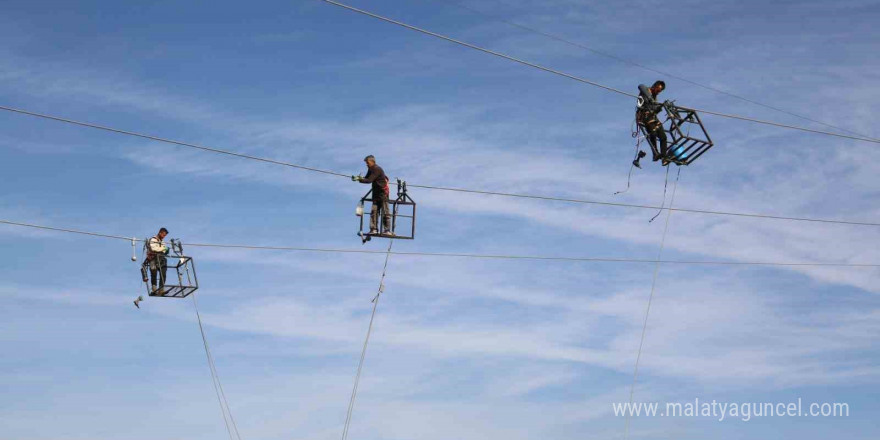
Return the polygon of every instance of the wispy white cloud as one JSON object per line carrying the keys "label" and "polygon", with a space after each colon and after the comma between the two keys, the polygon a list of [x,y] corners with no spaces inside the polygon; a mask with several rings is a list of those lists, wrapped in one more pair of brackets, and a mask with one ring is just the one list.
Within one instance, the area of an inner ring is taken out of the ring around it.
{"label": "wispy white cloud", "polygon": [[[610,416],[610,401],[626,401],[647,299],[651,268],[392,257],[356,413],[355,434],[365,438],[577,438],[585,433],[619,434],[623,421]],[[0,84],[15,93],[107,112],[124,111],[199,129],[199,143],[355,174],[365,153],[376,154],[389,173],[419,183],[608,200],[622,186],[631,146],[628,131],[631,109],[595,108],[593,101],[548,115],[570,89],[543,82],[544,103],[507,91],[474,99],[463,93],[438,103],[407,96],[405,106],[368,105],[336,115],[242,115],[174,91],[165,81],[146,81],[134,74],[9,53],[0,72]],[[876,384],[879,378],[872,338],[880,328],[876,303],[877,271],[833,268],[687,268],[663,266],[650,317],[637,399],[671,398],[696,389],[760,393],[814,385]],[[336,438],[339,433],[381,263],[381,259],[201,249],[197,251],[203,280],[203,316],[243,433],[269,438]],[[66,308],[100,323],[110,316],[150,335],[132,337],[141,347],[195,351],[172,369],[180,379],[141,387],[104,376],[125,391],[82,392],[53,373],[36,390],[57,389],[52,407],[64,422],[91,421],[115,433],[166,429],[202,435],[217,415],[210,396],[197,334],[178,332],[177,323],[193,331],[191,308],[186,303],[150,299],[135,317],[117,317],[137,292],[128,286],[55,290],[12,275],[0,290],[2,300],[21,308],[44,303],[34,317],[16,316],[10,336],[56,330]],[[675,206],[814,217],[873,219],[877,168],[858,146],[713,120],[709,124],[719,146],[683,174]],[[427,220],[423,225],[443,230],[405,245],[443,250],[583,255],[619,252],[647,259],[655,256],[663,222],[646,223],[652,212],[420,191],[413,191]],[[875,229],[705,216],[673,213],[666,256],[709,259],[802,261],[877,262]],[[160,163],[142,153],[156,148],[131,140],[120,155],[158,177],[185,174],[199,191],[218,183],[237,182],[310,191],[356,200],[364,187],[296,171],[168,147]],[[810,115],[838,114],[869,131],[873,101],[866,87],[876,81],[862,70],[830,69],[802,77],[812,92],[796,95]],[[693,19],[725,12],[730,5],[708,5],[682,19],[674,9],[659,8],[658,15],[646,16],[642,1],[627,7],[562,3],[541,5],[535,21],[591,20],[598,35],[621,35],[621,46],[639,23]],[[711,84],[764,96],[791,83],[785,69],[772,70],[759,82],[751,64],[732,68],[751,48],[733,45],[698,56],[673,58],[660,68],[679,67],[700,79],[720,75]],[[481,26],[464,31],[494,46],[566,65],[584,59],[531,38],[521,38]],[[657,205],[662,194],[662,175],[652,167],[636,174],[635,188],[618,200]],[[429,51],[403,72],[413,79],[459,70],[466,61],[448,62]],[[399,48],[373,58],[325,65],[355,73],[413,59]],[[45,413],[3,410],[0,415],[16,435],[40,424]],[[109,344],[106,334],[138,333],[129,327],[81,326],[76,335]],[[677,426],[640,423],[633,435],[651,438],[685,430]],[[678,87],[682,99],[727,109],[727,102]],[[14,208],[9,216],[61,225],[62,218]],[[51,260],[45,270],[83,280],[82,268]],[[474,76],[487,75],[506,87],[505,71],[494,66],[468,66]],[[336,241],[308,231],[293,235],[299,242],[266,244],[309,245]],[[208,219],[233,198],[185,208]],[[277,235],[254,231],[254,236],[222,237],[228,241],[278,240]],[[301,37],[296,33],[256,36],[261,45]],[[78,409],[84,400],[113,402],[86,413]],[[64,350],[98,350],[72,338]],[[603,70],[596,75],[623,79],[618,70]],[[125,413],[155,407],[138,420]],[[13,384],[15,372],[3,372],[0,382]],[[108,360],[108,365],[130,367],[131,360]],[[61,343],[45,337],[43,350]],[[22,357],[37,347],[15,348]],[[843,109],[846,100],[859,103],[856,109]],[[761,158],[743,156],[758,147]],[[207,227],[197,233],[216,238]],[[690,385],[686,392],[669,383]],[[583,117],[558,117],[583,111]]]}

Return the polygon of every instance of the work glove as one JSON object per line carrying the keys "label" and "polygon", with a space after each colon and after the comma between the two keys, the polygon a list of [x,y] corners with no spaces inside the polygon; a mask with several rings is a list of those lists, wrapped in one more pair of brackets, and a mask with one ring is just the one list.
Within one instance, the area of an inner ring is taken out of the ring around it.
{"label": "work glove", "polygon": [[164,256],[165,255],[168,255],[170,251],[169,248],[165,247],[163,251]]}
{"label": "work glove", "polygon": [[362,178],[362,176],[358,175],[352,175],[351,178],[353,182],[360,182]]}

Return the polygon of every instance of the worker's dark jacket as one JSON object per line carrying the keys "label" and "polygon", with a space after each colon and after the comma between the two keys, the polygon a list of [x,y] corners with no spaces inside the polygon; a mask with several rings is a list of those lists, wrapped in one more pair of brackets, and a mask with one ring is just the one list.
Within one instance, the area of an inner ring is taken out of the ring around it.
{"label": "worker's dark jacket", "polygon": [[[641,106],[637,111],[637,119],[640,124],[645,125],[652,126],[656,124],[649,124],[657,119],[657,114],[663,109],[662,104],[657,101],[655,96],[651,91],[649,87],[643,84],[638,85],[639,92],[639,96],[642,102]],[[659,120],[655,123],[659,124]],[[654,127],[649,127],[653,130]]]}
{"label": "worker's dark jacket", "polygon": [[361,179],[360,182],[366,184],[372,184],[372,193],[374,198],[384,196],[388,197],[388,179],[382,168],[378,165],[374,165],[368,169],[366,176]]}

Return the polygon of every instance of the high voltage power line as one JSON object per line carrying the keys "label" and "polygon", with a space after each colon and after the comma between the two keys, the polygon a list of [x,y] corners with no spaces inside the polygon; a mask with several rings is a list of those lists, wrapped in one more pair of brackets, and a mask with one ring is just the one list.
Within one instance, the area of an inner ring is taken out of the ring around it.
{"label": "high voltage power line", "polygon": [[304,166],[289,163],[231,151],[208,147],[186,142],[169,139],[147,134],[139,133],[91,123],[79,121],[51,115],[38,113],[10,107],[0,106],[0,110],[42,118],[95,129],[167,143],[214,153],[279,165],[320,173],[339,176],[347,176],[340,173]]}
{"label": "high voltage power line", "polygon": [[[655,264],[720,266],[752,266],[785,267],[835,267],[858,268],[880,268],[880,263],[836,263],[814,262],[732,261],[671,260],[602,257],[576,257],[529,255],[458,253],[403,251],[387,251],[359,249],[321,248],[312,247],[270,246],[237,244],[185,243],[189,247],[217,248],[249,250],[310,252],[315,253],[358,254],[398,255],[402,256],[475,259],[500,260],[547,261],[566,262]],[[138,238],[66,228],[55,227],[0,219],[0,224],[96,237],[120,240],[128,242],[143,240]]]}
{"label": "high voltage power line", "polygon": [[[187,243],[188,246],[214,248],[359,254],[385,254],[385,264],[377,293],[373,300],[373,309],[357,372],[343,432],[343,440],[347,438],[361,373],[379,298],[384,288],[384,281],[390,255],[459,258],[577,262],[648,263],[655,264],[654,274],[630,394],[631,403],[638,373],[639,361],[645,337],[650,309],[660,264],[754,266],[823,267],[879,268],[880,264],[858,263],[762,262],[694,261],[661,259],[669,224],[669,217],[672,211],[731,216],[865,226],[880,226],[880,223],[848,221],[676,208],[666,207],[584,200],[556,197],[411,184],[415,188],[540,200],[646,209],[667,210],[666,224],[657,258],[651,259],[474,254],[468,253],[406,252],[392,250],[393,239],[385,252],[379,251],[319,248],[200,243]],[[604,53],[545,32],[502,19],[498,19],[508,24],[586,49],[595,53],[668,76],[754,104],[829,127],[856,134],[852,136],[730,114],[698,109],[702,113],[766,125],[866,142],[876,143],[880,141],[848,130],[707,86]],[[194,149],[340,177],[348,177],[347,174],[311,167],[145,134],[8,107],[0,106],[1,110],[167,143]],[[619,94],[635,98],[636,95],[583,78],[458,40],[332,0],[320,0],[336,6],[485,53]],[[218,377],[195,299],[193,294],[194,305],[213,381],[220,404],[229,437],[241,439]],[[136,238],[65,228],[59,228],[0,219],[0,224],[75,234],[135,242]],[[463,5],[458,5],[482,15],[491,16]],[[626,437],[630,425],[627,418]]]}
{"label": "high voltage power line", "polygon": [[[880,227],[880,222],[856,221],[748,213],[702,209],[672,208],[660,206],[615,202],[608,202],[592,200],[483,190],[437,186],[433,185],[408,184],[409,187],[433,190],[546,201],[653,210],[667,210],[686,213],[725,216],[833,224]],[[322,174],[349,178],[348,174],[319,168],[300,165],[288,162],[211,147],[196,144],[153,135],[115,128],[109,126],[76,120],[53,115],[0,105],[0,110],[109,132],[151,140],[203,151],[293,168]]]}
{"label": "high voltage power line", "polygon": [[[478,51],[573,80],[619,94],[635,98],[636,95],[580,77],[491,50],[386,17],[332,0],[321,0],[321,1],[367,16],[431,36]],[[699,109],[694,109],[700,112],[717,116],[765,125],[842,138],[874,143],[880,143],[880,140],[872,139],[861,135],[853,136],[785,124],[742,116]],[[638,366],[647,327],[648,316],[655,288],[660,260],[659,253],[651,288],[651,296],[648,301],[634,372],[633,381],[630,392],[630,404],[633,399],[633,394],[638,374]],[[629,430],[629,417],[627,417],[624,438],[628,438]],[[660,248],[660,254],[662,252],[666,234],[665,228]],[[666,228],[668,229],[669,215],[672,211],[671,207],[667,214]],[[772,108],[778,111],[782,110]]]}
{"label": "high voltage power line", "polygon": [[[488,49],[441,34],[418,27],[371,12],[332,0],[318,0],[320,1],[411,30],[475,50],[520,64],[570,79],[615,93],[637,99],[637,95],[581,77],[521,59],[496,51]],[[880,144],[880,140],[859,136],[854,136],[780,123],[732,114],[724,113],[702,109],[694,108],[697,112],[733,119],[765,125],[842,138]]]}
{"label": "high voltage power line", "polygon": [[801,119],[869,139],[877,140],[869,136],[833,124],[827,123],[749,98],[692,80],[661,70],[609,53],[543,30],[532,27],[471,7],[460,1],[443,1],[433,0],[445,5],[450,4],[473,13],[498,22],[572,46],[585,50],[597,55],[648,71],[662,75],[717,93],[721,94],[755,105]]}

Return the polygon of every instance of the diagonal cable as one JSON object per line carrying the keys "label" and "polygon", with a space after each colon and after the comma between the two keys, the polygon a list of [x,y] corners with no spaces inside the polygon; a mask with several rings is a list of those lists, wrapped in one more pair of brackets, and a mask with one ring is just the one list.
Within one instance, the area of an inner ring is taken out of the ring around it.
{"label": "diagonal cable", "polygon": [[[340,177],[348,177],[347,174],[290,163],[272,159],[242,154],[231,151],[208,147],[199,146],[191,143],[164,138],[75,120],[8,107],[0,106],[0,110],[91,128],[167,143],[180,146],[190,147],[210,152],[229,155],[241,158],[247,159]],[[647,205],[616,202],[607,202],[592,200],[495,191],[427,185],[409,184],[410,187],[442,191],[549,201],[640,209],[663,210],[669,208]],[[880,226],[878,222],[854,221],[774,215],[699,209],[674,208],[675,211],[699,214],[780,220],[834,224],[865,226]]]}
{"label": "diagonal cable", "polygon": [[532,27],[489,13],[471,7],[460,1],[440,2],[440,3],[453,5],[489,19],[494,20],[525,31],[529,32],[585,50],[597,55],[648,71],[662,75],[720,94],[791,116],[865,138],[875,139],[869,136],[839,126],[824,122],[774,106],[763,103],[746,97],[695,81],[636,62],[568,39],[561,36]]}
{"label": "diagonal cable", "polygon": [[370,320],[358,366],[353,388],[347,412],[342,436],[342,440],[347,440],[353,413],[356,398],[367,349],[380,297],[384,290],[384,282],[387,270],[388,263],[394,239],[391,239],[386,253],[382,274],[377,292],[372,301],[373,305]]}
{"label": "diagonal cable", "polygon": [[[270,251],[283,251],[346,254],[387,254],[405,256],[478,259],[547,261],[568,262],[658,264],[721,266],[824,267],[879,268],[880,263],[854,263],[742,261],[680,260],[643,259],[631,258],[546,256],[540,255],[487,254],[442,252],[397,251],[384,251],[356,249],[279,246],[234,244],[194,243],[187,244],[192,247]],[[14,222],[0,219],[0,224],[90,236],[121,240],[131,242],[133,238],[64,228],[58,228],[20,222]],[[138,241],[144,240],[134,238]]]}
{"label": "diagonal cable", "polygon": [[241,440],[241,438],[235,422],[219,377],[213,357],[211,353],[209,345],[199,311],[195,292],[192,296],[194,308],[197,318],[198,324],[211,374],[214,387],[220,405],[227,431],[231,440]]}
{"label": "diagonal cable", "polygon": [[27,115],[90,128],[166,143],[221,154],[278,165],[331,175],[349,177],[344,174],[326,170],[294,164],[286,162],[225,150],[160,137],[121,129],[49,115],[6,106],[0,106],[0,110]]}
{"label": "diagonal cable", "polygon": [[[514,57],[440,34],[396,20],[381,15],[332,0],[318,0],[323,2],[408,29],[491,55],[583,83],[635,99],[637,95],[581,77]],[[848,139],[880,144],[880,140],[865,137],[848,135],[770,121],[720,112],[694,108],[696,111],[711,115],[771,126]]]}
{"label": "diagonal cable", "polygon": [[[660,264],[656,263],[654,268],[649,298],[647,303],[643,327],[641,334],[637,355],[634,368],[633,379],[631,386],[629,399],[630,409],[632,408],[634,391],[637,381],[639,368],[639,364],[646,335],[648,320],[657,282]],[[658,253],[657,261],[660,261],[666,241],[670,218],[672,212],[667,210],[667,215]],[[624,440],[628,440],[631,412],[626,413]],[[680,176],[680,167],[679,172],[676,178],[670,200],[670,207],[674,202],[677,186]]]}

